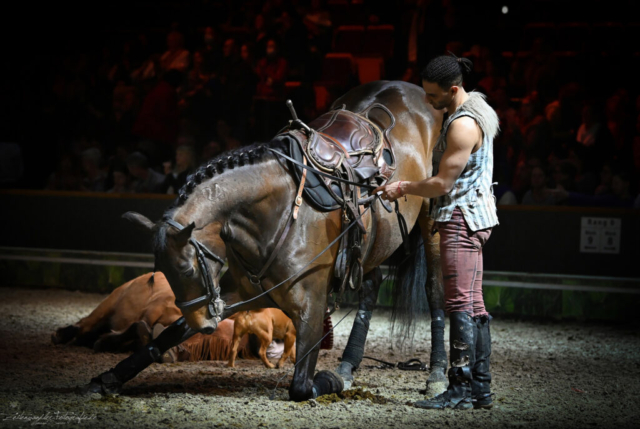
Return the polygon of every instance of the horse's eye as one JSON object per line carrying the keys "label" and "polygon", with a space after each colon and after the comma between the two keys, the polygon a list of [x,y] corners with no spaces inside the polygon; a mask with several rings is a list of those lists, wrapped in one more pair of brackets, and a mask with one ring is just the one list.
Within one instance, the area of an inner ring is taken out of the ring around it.
{"label": "horse's eye", "polygon": [[183,271],[182,270],[182,275],[186,277],[190,277],[193,276],[194,272],[195,272],[195,268],[192,266],[187,269]]}

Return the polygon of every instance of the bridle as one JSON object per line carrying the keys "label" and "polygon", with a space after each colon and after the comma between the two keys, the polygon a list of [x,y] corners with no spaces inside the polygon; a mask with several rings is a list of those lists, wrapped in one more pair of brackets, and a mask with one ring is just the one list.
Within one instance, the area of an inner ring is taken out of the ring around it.
{"label": "bridle", "polygon": [[[206,257],[220,263],[222,267],[225,263],[224,259],[211,251],[203,244],[192,236],[188,241],[194,248],[201,276],[204,282],[207,293],[197,298],[187,301],[175,300],[175,304],[181,311],[184,315],[185,310],[201,307],[203,305],[208,305],[208,310],[211,316],[219,323],[225,305],[220,296],[220,288],[215,286],[206,259]],[[166,223],[180,231],[185,227],[173,219],[167,219]]]}

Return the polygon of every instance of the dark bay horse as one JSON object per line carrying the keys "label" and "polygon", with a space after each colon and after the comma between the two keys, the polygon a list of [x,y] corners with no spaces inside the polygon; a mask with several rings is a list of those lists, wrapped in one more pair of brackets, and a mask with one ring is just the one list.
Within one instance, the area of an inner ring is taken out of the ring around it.
{"label": "dark bay horse", "polygon": [[[342,231],[341,211],[322,212],[303,202],[296,220],[288,224],[288,213],[292,212],[299,187],[287,164],[268,148],[279,147],[276,139],[269,143],[255,145],[224,154],[201,167],[182,190],[177,204],[156,224],[140,214],[128,213],[126,218],[153,232],[156,269],[163,272],[169,281],[184,316],[168,328],[146,349],[127,358],[111,370],[95,378],[84,388],[85,392],[119,392],[123,384],[151,363],[165,350],[178,344],[196,332],[211,333],[218,322],[239,311],[273,307],[281,308],[293,321],[296,331],[296,354],[299,360],[289,389],[290,399],[299,401],[320,395],[340,391],[361,359],[367,329],[352,333],[350,355],[338,372],[322,371],[314,376],[319,348],[313,346],[321,339],[328,296],[334,285],[334,266],[339,246],[328,246]],[[347,110],[358,112],[375,103],[385,105],[398,121],[390,134],[395,153],[397,169],[391,180],[421,181],[431,173],[431,155],[443,118],[427,104],[423,88],[403,82],[377,81],[355,88],[335,102],[334,106],[345,105]],[[430,234],[431,226],[427,215],[428,201],[416,196],[409,196],[398,203],[409,229],[419,222],[425,243],[421,260],[409,262],[414,265],[429,265],[427,288],[434,333],[431,361],[432,369],[431,381],[443,382],[446,365],[443,338],[444,321],[437,237]],[[364,279],[361,309],[376,301],[381,278],[378,266],[403,244],[396,215],[383,210],[370,211],[361,218],[367,230],[362,248],[372,245],[363,263]],[[370,119],[384,129],[389,120],[385,115],[372,114]],[[268,265],[260,280],[249,279],[247,266],[254,273]],[[225,258],[228,262],[229,269],[218,279]],[[288,226],[286,240],[279,245],[278,239]],[[311,264],[306,265],[325,248],[330,248]],[[407,285],[412,289],[425,287],[423,283]],[[275,248],[279,249],[275,259],[269,260]],[[282,287],[273,287],[292,276]],[[375,242],[367,243],[370,236],[376,236]],[[362,313],[370,318],[370,310]],[[375,223],[375,234],[370,230]]]}

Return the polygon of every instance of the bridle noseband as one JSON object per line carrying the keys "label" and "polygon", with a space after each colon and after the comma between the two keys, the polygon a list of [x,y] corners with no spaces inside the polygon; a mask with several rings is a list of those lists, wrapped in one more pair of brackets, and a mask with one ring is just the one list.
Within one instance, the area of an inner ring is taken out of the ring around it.
{"label": "bridle noseband", "polygon": [[[183,301],[175,300],[175,304],[181,311],[184,315],[185,310],[189,310],[204,305],[208,305],[208,309],[210,316],[216,320],[216,324],[221,321],[222,314],[225,304],[220,297],[220,288],[215,286],[206,259],[207,257],[224,265],[226,260],[215,254],[199,241],[191,237],[188,242],[194,247],[198,264],[205,286],[207,293],[197,298],[187,301]],[[184,226],[174,220],[170,219],[165,222],[180,231],[184,229]]]}

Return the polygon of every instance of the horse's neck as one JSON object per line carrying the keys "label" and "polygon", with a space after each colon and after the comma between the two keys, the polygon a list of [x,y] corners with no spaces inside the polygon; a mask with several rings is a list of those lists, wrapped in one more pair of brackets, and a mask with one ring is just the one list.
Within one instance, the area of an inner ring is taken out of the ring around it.
{"label": "horse's neck", "polygon": [[274,231],[278,229],[280,218],[287,213],[287,204],[294,199],[293,181],[289,174],[285,172],[276,160],[268,160],[263,162],[236,168],[226,171],[197,185],[186,202],[175,212],[174,219],[186,226],[194,221],[198,229],[215,222],[232,227],[234,237],[238,233],[245,242],[248,234],[259,242],[269,243]]}

